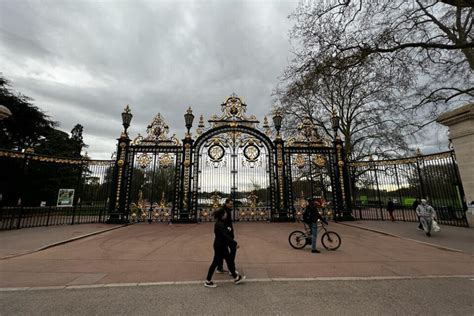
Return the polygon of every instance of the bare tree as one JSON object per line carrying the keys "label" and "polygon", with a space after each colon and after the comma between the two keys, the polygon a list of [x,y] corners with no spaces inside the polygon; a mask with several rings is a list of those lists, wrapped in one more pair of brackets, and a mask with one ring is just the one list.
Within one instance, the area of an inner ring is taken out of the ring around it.
{"label": "bare tree", "polygon": [[413,88],[412,94],[416,99],[411,106],[417,108],[429,104],[434,117],[440,109],[458,102],[462,102],[474,98],[474,60],[473,1],[423,1],[419,0],[409,1],[400,0],[392,1],[341,0],[339,1],[302,1],[292,17],[296,22],[291,36],[299,41],[300,48],[296,55],[295,61],[300,67],[293,69],[297,72],[316,71],[325,68],[347,69],[362,63],[368,58],[375,58],[383,63],[404,68],[410,67],[418,72],[419,78]]}
{"label": "bare tree", "polygon": [[472,99],[474,95],[474,82],[473,78],[474,60],[472,1],[396,1],[341,0],[337,1],[302,1],[293,15],[295,25],[290,35],[292,39],[297,41],[294,58],[284,73],[282,80],[276,91],[280,105],[287,116],[287,133],[306,117],[310,117],[326,136],[331,136],[330,119],[333,110],[337,110],[341,117],[341,131],[345,141],[347,158],[358,161],[373,153],[383,157],[396,156],[408,150],[407,137],[415,134],[435,120],[441,110]]}
{"label": "bare tree", "polygon": [[[400,105],[403,100],[401,93],[408,90],[414,79],[409,71],[400,72],[398,68],[393,69],[380,67],[377,62],[368,60],[346,70],[330,69],[317,72],[308,72],[297,78],[290,76],[287,81],[283,81],[277,92],[279,106],[285,115],[285,132],[291,134],[296,133],[296,128],[308,117],[317,128],[322,137],[331,139],[334,137],[331,125],[331,117],[335,111],[340,117],[340,131],[345,144],[346,158],[353,161],[361,160],[370,155],[375,154],[381,157],[391,157],[403,154],[409,149],[406,141],[407,135],[413,135],[418,129],[417,121],[412,111],[404,110]],[[290,66],[289,74],[293,72]]]}

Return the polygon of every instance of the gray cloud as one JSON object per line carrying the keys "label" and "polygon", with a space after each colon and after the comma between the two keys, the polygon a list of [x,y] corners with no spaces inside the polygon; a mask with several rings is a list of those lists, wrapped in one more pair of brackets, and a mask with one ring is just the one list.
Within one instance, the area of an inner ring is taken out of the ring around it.
{"label": "gray cloud", "polygon": [[120,114],[125,104],[130,103],[134,115],[131,134],[143,133],[154,115],[161,111],[172,131],[182,137],[184,133],[183,115],[188,106],[192,106],[196,115],[203,114],[207,119],[212,114],[220,112],[220,104],[226,96],[234,92],[243,97],[248,104],[248,111],[261,119],[270,111],[272,102],[271,93],[290,56],[288,34],[291,25],[287,17],[297,5],[295,1],[63,1],[23,1],[5,0],[0,2],[0,59],[3,75],[13,82],[14,89],[34,98],[35,104],[44,110],[68,132],[77,123],[84,125],[86,142],[90,145],[89,155],[95,158],[108,158],[115,147],[115,139],[120,133]]}

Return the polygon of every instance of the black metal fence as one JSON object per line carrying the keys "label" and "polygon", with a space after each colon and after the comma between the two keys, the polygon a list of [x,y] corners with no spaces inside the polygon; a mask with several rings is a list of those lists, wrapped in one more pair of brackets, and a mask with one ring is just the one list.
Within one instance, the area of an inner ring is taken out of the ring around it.
{"label": "black metal fence", "polygon": [[465,213],[467,209],[464,199],[464,194],[454,153],[453,151],[429,155],[419,155],[415,157],[402,159],[371,161],[350,163],[350,170],[352,186],[353,215],[356,219],[365,220],[391,220],[386,207],[390,198],[396,207],[393,213],[395,220],[414,222],[418,220],[414,207],[415,199],[426,198],[436,211],[438,220],[441,224],[467,227],[468,225]]}
{"label": "black metal fence", "polygon": [[105,221],[107,214],[113,169],[113,161],[102,160],[75,159],[54,157],[4,150],[0,150],[0,230],[16,229],[27,227],[101,222]]}

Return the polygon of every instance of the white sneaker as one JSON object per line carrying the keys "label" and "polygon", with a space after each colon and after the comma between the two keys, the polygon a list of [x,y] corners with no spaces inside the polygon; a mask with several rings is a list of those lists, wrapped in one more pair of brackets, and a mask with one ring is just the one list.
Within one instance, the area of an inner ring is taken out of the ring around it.
{"label": "white sneaker", "polygon": [[204,283],[204,287],[212,288],[216,288],[218,286],[212,281],[205,281]]}
{"label": "white sneaker", "polygon": [[236,284],[236,285],[241,283],[245,280],[246,276],[237,275],[237,276],[234,280],[234,284]]}

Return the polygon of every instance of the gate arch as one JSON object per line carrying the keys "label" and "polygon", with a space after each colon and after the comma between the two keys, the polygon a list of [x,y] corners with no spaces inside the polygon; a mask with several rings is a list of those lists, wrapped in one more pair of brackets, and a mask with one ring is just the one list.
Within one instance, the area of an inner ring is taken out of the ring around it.
{"label": "gate arch", "polygon": [[210,216],[213,210],[222,204],[223,200],[228,197],[232,197],[234,201],[234,210],[233,214],[234,220],[270,220],[275,209],[276,191],[274,153],[274,144],[267,135],[256,128],[240,124],[234,120],[231,124],[214,127],[201,134],[196,140],[193,147],[193,180],[191,186],[192,198],[191,203],[193,213],[200,222],[210,220]]}

